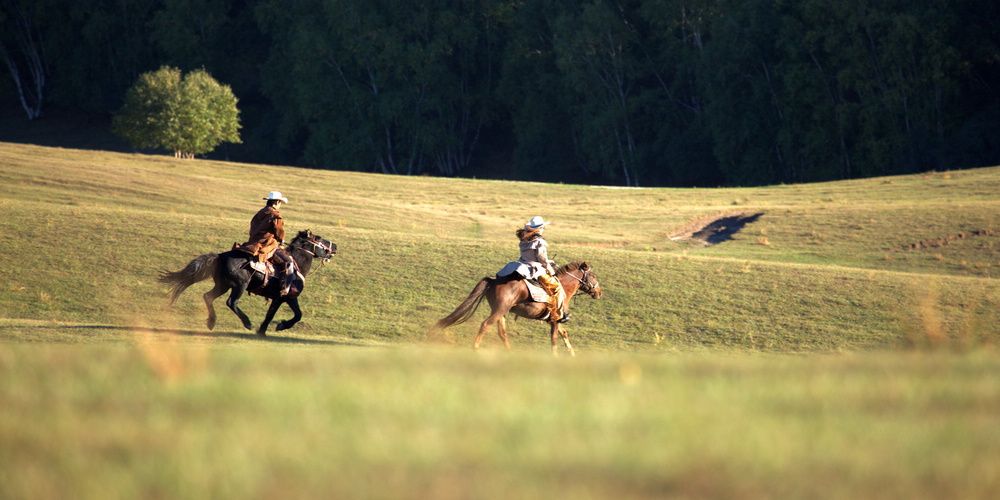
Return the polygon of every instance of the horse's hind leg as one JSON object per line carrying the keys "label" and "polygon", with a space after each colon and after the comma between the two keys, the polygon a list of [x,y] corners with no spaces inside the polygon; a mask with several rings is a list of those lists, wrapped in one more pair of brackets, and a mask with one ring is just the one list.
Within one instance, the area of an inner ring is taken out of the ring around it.
{"label": "horse's hind leg", "polygon": [[483,338],[486,331],[492,323],[488,317],[487,319],[483,321],[477,333],[477,335],[474,341],[474,350],[478,351],[480,347]]}
{"label": "horse's hind leg", "polygon": [[497,320],[498,334],[506,347],[508,351],[511,351],[511,347],[509,343],[507,334],[505,317],[502,316]]}
{"label": "horse's hind leg", "polygon": [[250,320],[246,314],[238,307],[238,302],[245,290],[244,288],[234,287],[227,301],[227,305],[240,319],[247,330],[252,330],[252,325]]}
{"label": "horse's hind leg", "polygon": [[216,321],[216,313],[213,304],[213,302],[227,290],[227,287],[221,284],[216,283],[215,287],[203,295],[204,300],[206,304],[208,312],[208,317],[206,323],[208,329],[213,331]]}
{"label": "horse's hind leg", "polygon": [[[477,334],[474,344],[474,349],[478,350],[486,331],[495,323],[503,319],[503,314],[498,314],[499,311],[493,310],[488,318],[483,321]],[[505,337],[502,334],[501,337],[504,341],[505,345],[509,351],[510,346]]]}

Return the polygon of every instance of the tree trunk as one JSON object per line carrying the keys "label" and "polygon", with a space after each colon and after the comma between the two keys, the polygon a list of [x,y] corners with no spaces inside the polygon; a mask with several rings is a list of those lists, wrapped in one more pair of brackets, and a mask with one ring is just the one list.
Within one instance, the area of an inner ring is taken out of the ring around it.
{"label": "tree trunk", "polygon": [[[0,52],[16,85],[21,103],[31,121],[42,116],[42,108],[46,76],[45,59],[41,49],[40,36],[33,27],[33,20],[30,13],[9,2],[4,2],[0,7],[9,17],[13,27],[10,31],[10,35],[14,40],[18,53],[12,54],[0,37]],[[17,59],[17,55],[22,56],[27,75],[23,74]]]}

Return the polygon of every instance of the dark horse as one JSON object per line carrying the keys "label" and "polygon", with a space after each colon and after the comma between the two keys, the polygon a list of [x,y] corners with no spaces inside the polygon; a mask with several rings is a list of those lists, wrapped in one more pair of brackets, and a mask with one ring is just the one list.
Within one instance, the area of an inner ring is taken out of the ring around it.
{"label": "dark horse", "polygon": [[213,301],[227,291],[232,290],[226,304],[237,315],[248,330],[253,329],[250,319],[238,306],[238,302],[246,291],[272,300],[265,318],[256,333],[265,337],[267,328],[280,306],[286,302],[294,313],[294,318],[278,322],[277,331],[290,328],[301,319],[302,314],[298,304],[298,297],[304,288],[304,276],[308,275],[316,258],[323,263],[328,262],[338,249],[335,244],[307,230],[300,232],[288,245],[288,253],[295,262],[299,274],[294,281],[291,291],[285,296],[280,295],[281,277],[271,277],[264,286],[264,276],[250,267],[251,255],[235,248],[222,254],[208,253],[195,258],[184,269],[174,272],[165,271],[160,274],[159,281],[170,285],[172,291],[171,304],[186,289],[195,283],[210,278],[214,279],[215,287],[203,295],[208,311],[207,328],[214,329],[216,318]]}
{"label": "dark horse", "polygon": [[[557,354],[557,337],[561,336],[570,355],[575,355],[566,332],[559,323],[548,319],[546,304],[532,301],[527,286],[522,278],[516,274],[497,278],[483,278],[465,300],[448,316],[440,320],[432,327],[431,331],[444,328],[467,321],[475,312],[483,299],[487,300],[491,308],[491,314],[482,322],[474,343],[474,348],[478,350],[486,330],[495,322],[498,327],[498,333],[507,349],[511,348],[507,336],[505,316],[509,311],[524,318],[546,321],[550,324],[553,354]],[[557,270],[555,275],[566,292],[566,309],[573,295],[580,289],[595,299],[601,298],[601,290],[596,275],[586,262],[573,262]]]}

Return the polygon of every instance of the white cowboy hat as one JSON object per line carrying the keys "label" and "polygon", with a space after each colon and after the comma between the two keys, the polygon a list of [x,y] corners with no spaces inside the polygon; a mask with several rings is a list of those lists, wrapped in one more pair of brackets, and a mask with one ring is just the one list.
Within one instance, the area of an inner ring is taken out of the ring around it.
{"label": "white cowboy hat", "polygon": [[543,218],[539,216],[535,216],[530,219],[525,225],[525,229],[531,231],[536,231],[551,223],[543,220]]}
{"label": "white cowboy hat", "polygon": [[273,191],[269,193],[268,197],[261,199],[269,201],[274,200],[279,200],[286,204],[288,203],[288,199],[282,196],[281,192]]}

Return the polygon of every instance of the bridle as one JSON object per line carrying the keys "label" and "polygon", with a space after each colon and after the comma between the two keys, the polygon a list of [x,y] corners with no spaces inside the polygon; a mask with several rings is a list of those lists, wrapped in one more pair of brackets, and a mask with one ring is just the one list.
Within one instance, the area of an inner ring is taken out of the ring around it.
{"label": "bridle", "polygon": [[577,280],[581,285],[579,289],[590,295],[592,297],[596,297],[595,289],[599,287],[599,283],[596,279],[596,275],[594,276],[595,280],[593,284],[590,284],[588,278],[589,269],[583,270],[582,278],[579,278],[572,274],[567,272],[567,274]]}
{"label": "bridle", "polygon": [[[332,242],[328,245],[316,240],[315,236],[306,237],[306,243],[312,245],[312,250],[307,249],[304,247],[302,242],[298,242],[297,247],[301,251],[321,260],[321,265],[329,262],[333,255]],[[315,251],[318,247],[324,250],[326,255],[325,257],[319,257]],[[289,244],[289,248],[293,245]]]}

